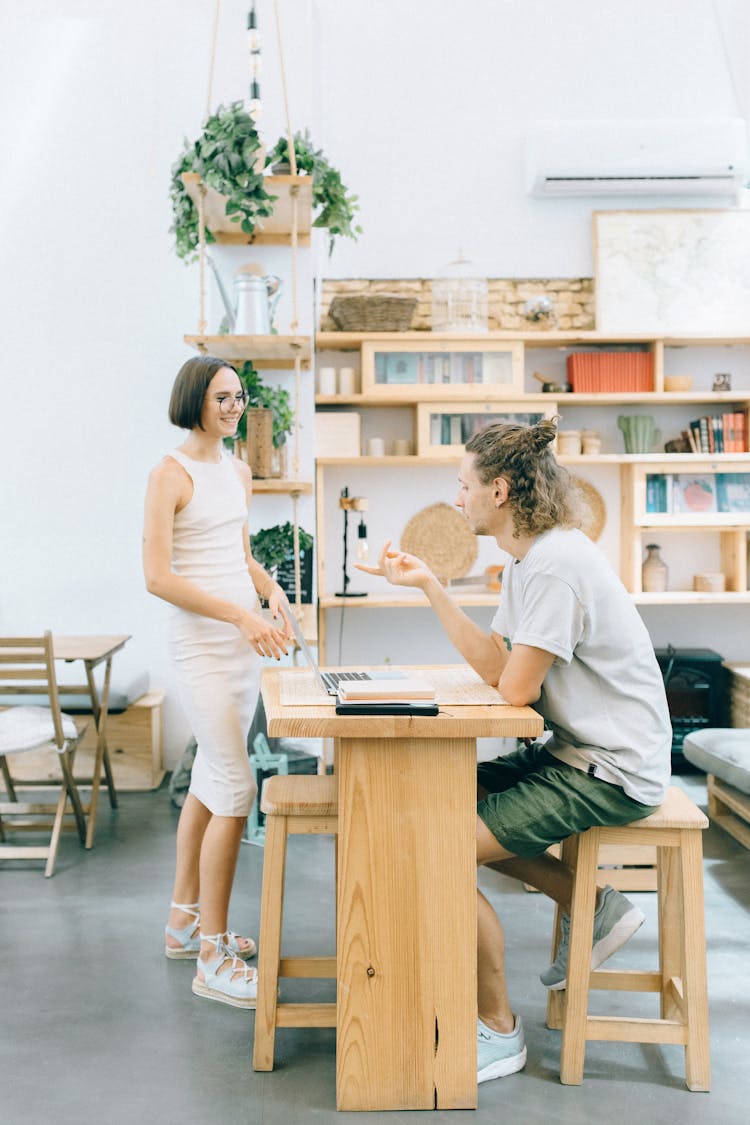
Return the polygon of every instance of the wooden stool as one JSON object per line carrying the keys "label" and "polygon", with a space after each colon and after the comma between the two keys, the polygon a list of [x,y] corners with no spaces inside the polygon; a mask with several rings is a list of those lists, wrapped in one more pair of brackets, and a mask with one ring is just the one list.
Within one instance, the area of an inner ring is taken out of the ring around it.
{"label": "wooden stool", "polygon": [[[548,992],[547,1027],[563,1029],[560,1074],[562,1084],[582,1084],[586,1041],[597,1041],[684,1044],[687,1087],[695,1091],[709,1091],[710,1073],[701,831],[709,825],[706,817],[680,789],[672,787],[659,810],[643,819],[621,827],[597,827],[563,841],[562,859],[574,872],[567,982],[565,990]],[[656,845],[659,941],[659,966],[657,971],[590,971],[599,845],[620,845],[645,844]],[[627,1018],[588,1015],[588,989],[660,993],[660,1018]],[[561,909],[556,908],[552,959],[557,955]]]}
{"label": "wooden stool", "polygon": [[261,807],[265,817],[265,839],[258,963],[258,989],[253,1060],[254,1070],[273,1070],[276,1027],[336,1027],[336,1003],[278,1003],[278,978],[283,977],[312,978],[336,978],[336,956],[281,957],[281,940],[287,837],[291,834],[337,834],[337,784],[334,776],[278,775],[265,779]]}

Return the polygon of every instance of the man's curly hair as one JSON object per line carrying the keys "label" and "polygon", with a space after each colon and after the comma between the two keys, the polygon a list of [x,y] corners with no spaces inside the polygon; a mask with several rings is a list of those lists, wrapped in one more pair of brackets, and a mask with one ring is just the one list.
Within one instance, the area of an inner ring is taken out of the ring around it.
{"label": "man's curly hair", "polygon": [[498,477],[503,477],[509,485],[509,501],[512,511],[514,536],[536,535],[556,527],[580,527],[583,515],[581,494],[567,470],[558,464],[550,447],[557,434],[556,421],[545,419],[532,426],[501,422],[489,425],[473,436],[465,446],[466,452],[475,455],[474,468],[483,484],[489,484]]}

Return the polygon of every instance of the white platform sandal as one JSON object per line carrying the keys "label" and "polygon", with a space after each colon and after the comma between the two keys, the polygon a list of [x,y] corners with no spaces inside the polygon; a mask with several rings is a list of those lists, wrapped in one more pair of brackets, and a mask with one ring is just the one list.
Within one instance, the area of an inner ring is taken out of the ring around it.
{"label": "white platform sandal", "polygon": [[[203,975],[203,981],[197,974],[192,983],[192,992],[201,997],[211,999],[239,1008],[255,1009],[257,1000],[257,970],[247,966],[228,949],[226,942],[227,934],[206,935],[200,934],[201,940],[211,942],[215,947],[217,958],[206,962],[199,956],[197,960],[197,968]],[[227,962],[231,962],[230,967],[222,973],[218,972]]]}
{"label": "white platform sandal", "polygon": [[[199,903],[185,904],[172,902],[169,907],[178,909],[191,916],[193,920],[180,930],[167,925],[164,933],[179,942],[179,946],[172,946],[165,942],[165,956],[170,959],[185,959],[196,960],[200,950],[200,940],[199,926],[200,920]],[[232,931],[227,931],[225,944],[232,955],[244,960],[253,957],[257,950],[256,943],[250,938],[241,938]],[[249,943],[244,948],[239,944],[243,940]]]}

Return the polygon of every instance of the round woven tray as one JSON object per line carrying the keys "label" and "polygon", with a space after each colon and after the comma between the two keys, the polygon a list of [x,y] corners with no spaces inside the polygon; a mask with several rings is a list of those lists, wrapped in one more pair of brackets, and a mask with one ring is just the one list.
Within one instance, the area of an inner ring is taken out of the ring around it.
{"label": "round woven tray", "polygon": [[415,298],[384,294],[370,295],[335,296],[332,300],[329,310],[330,317],[340,331],[404,331],[408,330],[417,302]]}
{"label": "round woven tray", "polygon": [[573,484],[579,491],[583,500],[584,515],[581,529],[592,541],[596,541],[602,533],[606,520],[606,508],[603,498],[596,488],[582,477],[572,476],[571,480]]}
{"label": "round woven tray", "polygon": [[466,576],[476,561],[478,553],[477,537],[471,532],[465,519],[457,510],[446,503],[436,503],[419,512],[409,520],[401,536],[401,547],[403,551],[413,554],[424,561],[439,579],[447,580]]}

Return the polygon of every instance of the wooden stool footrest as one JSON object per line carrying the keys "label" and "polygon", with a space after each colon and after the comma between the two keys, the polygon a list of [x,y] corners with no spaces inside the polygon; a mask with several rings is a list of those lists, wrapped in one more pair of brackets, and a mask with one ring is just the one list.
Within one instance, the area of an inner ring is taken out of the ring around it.
{"label": "wooden stool footrest", "polygon": [[336,977],[336,956],[301,956],[299,957],[281,957],[279,965],[279,976],[287,978],[303,978],[307,979],[318,978],[327,979]]}
{"label": "wooden stool footrest", "polygon": [[337,1007],[335,1003],[290,1003],[276,1005],[276,1026],[290,1028],[313,1027],[336,1027],[336,1013]]}
{"label": "wooden stool footrest", "polygon": [[644,1043],[663,1043],[679,1045],[686,1045],[688,1037],[686,1026],[681,1022],[654,1018],[597,1016],[588,1018],[586,1022],[586,1040]]}

